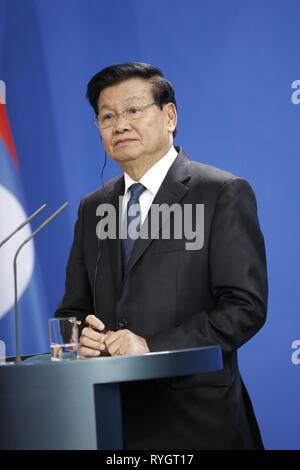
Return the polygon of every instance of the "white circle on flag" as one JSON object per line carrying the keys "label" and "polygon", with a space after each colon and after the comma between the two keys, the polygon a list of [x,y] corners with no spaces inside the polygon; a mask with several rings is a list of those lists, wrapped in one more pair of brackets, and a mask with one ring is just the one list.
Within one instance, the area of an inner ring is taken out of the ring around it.
{"label": "white circle on flag", "polygon": [[[4,245],[0,249],[0,319],[14,306],[14,289],[13,262],[16,251],[21,244],[31,233],[30,225],[28,224],[18,232]],[[0,242],[5,238],[19,225],[28,217],[18,199],[4,186],[0,184],[0,215],[1,219],[0,228]],[[32,239],[21,251],[17,259],[17,276],[18,296],[19,300],[29,284],[33,272],[34,264],[34,247]]]}

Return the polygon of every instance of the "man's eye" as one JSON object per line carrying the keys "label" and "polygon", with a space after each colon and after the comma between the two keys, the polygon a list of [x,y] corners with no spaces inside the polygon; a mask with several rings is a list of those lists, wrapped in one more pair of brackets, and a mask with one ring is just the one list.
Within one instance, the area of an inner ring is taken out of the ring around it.
{"label": "man's eye", "polygon": [[137,114],[141,112],[141,108],[136,106],[132,106],[134,107],[130,107],[127,112],[129,114],[133,114],[131,115]]}
{"label": "man's eye", "polygon": [[113,113],[106,113],[106,114],[102,116],[101,120],[104,121],[108,121],[113,119],[114,115]]}

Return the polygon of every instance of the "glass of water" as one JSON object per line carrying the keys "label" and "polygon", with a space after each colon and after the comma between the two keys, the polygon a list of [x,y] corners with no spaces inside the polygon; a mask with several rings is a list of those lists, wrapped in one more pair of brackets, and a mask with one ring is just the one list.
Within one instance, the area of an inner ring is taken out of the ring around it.
{"label": "glass of water", "polygon": [[67,318],[53,318],[49,319],[49,333],[51,353],[51,360],[55,361],[59,361],[69,359],[78,359],[78,332],[77,319],[74,317],[69,317]]}

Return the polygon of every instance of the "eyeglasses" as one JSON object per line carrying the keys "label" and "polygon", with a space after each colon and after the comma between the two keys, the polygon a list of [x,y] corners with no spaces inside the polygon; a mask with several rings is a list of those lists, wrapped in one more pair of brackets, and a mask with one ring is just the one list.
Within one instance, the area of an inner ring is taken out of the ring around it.
{"label": "eyeglasses", "polygon": [[158,101],[154,101],[146,104],[136,105],[131,105],[122,111],[116,112],[107,111],[99,113],[98,117],[93,120],[96,126],[102,129],[108,128],[114,126],[116,123],[118,116],[122,115],[126,119],[130,121],[135,120],[140,118],[144,115],[146,108],[154,104],[158,104]]}

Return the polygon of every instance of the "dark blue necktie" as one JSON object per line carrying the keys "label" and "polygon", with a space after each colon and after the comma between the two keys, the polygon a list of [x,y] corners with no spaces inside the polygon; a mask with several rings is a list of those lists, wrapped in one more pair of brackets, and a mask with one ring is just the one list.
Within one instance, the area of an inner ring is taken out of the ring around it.
{"label": "dark blue necktie", "polygon": [[126,213],[124,217],[124,239],[122,239],[122,250],[123,266],[124,272],[126,272],[128,263],[131,253],[134,244],[139,235],[141,226],[141,210],[140,206],[139,199],[141,195],[146,188],[140,183],[135,183],[130,187],[130,191],[131,195],[128,203]]}

